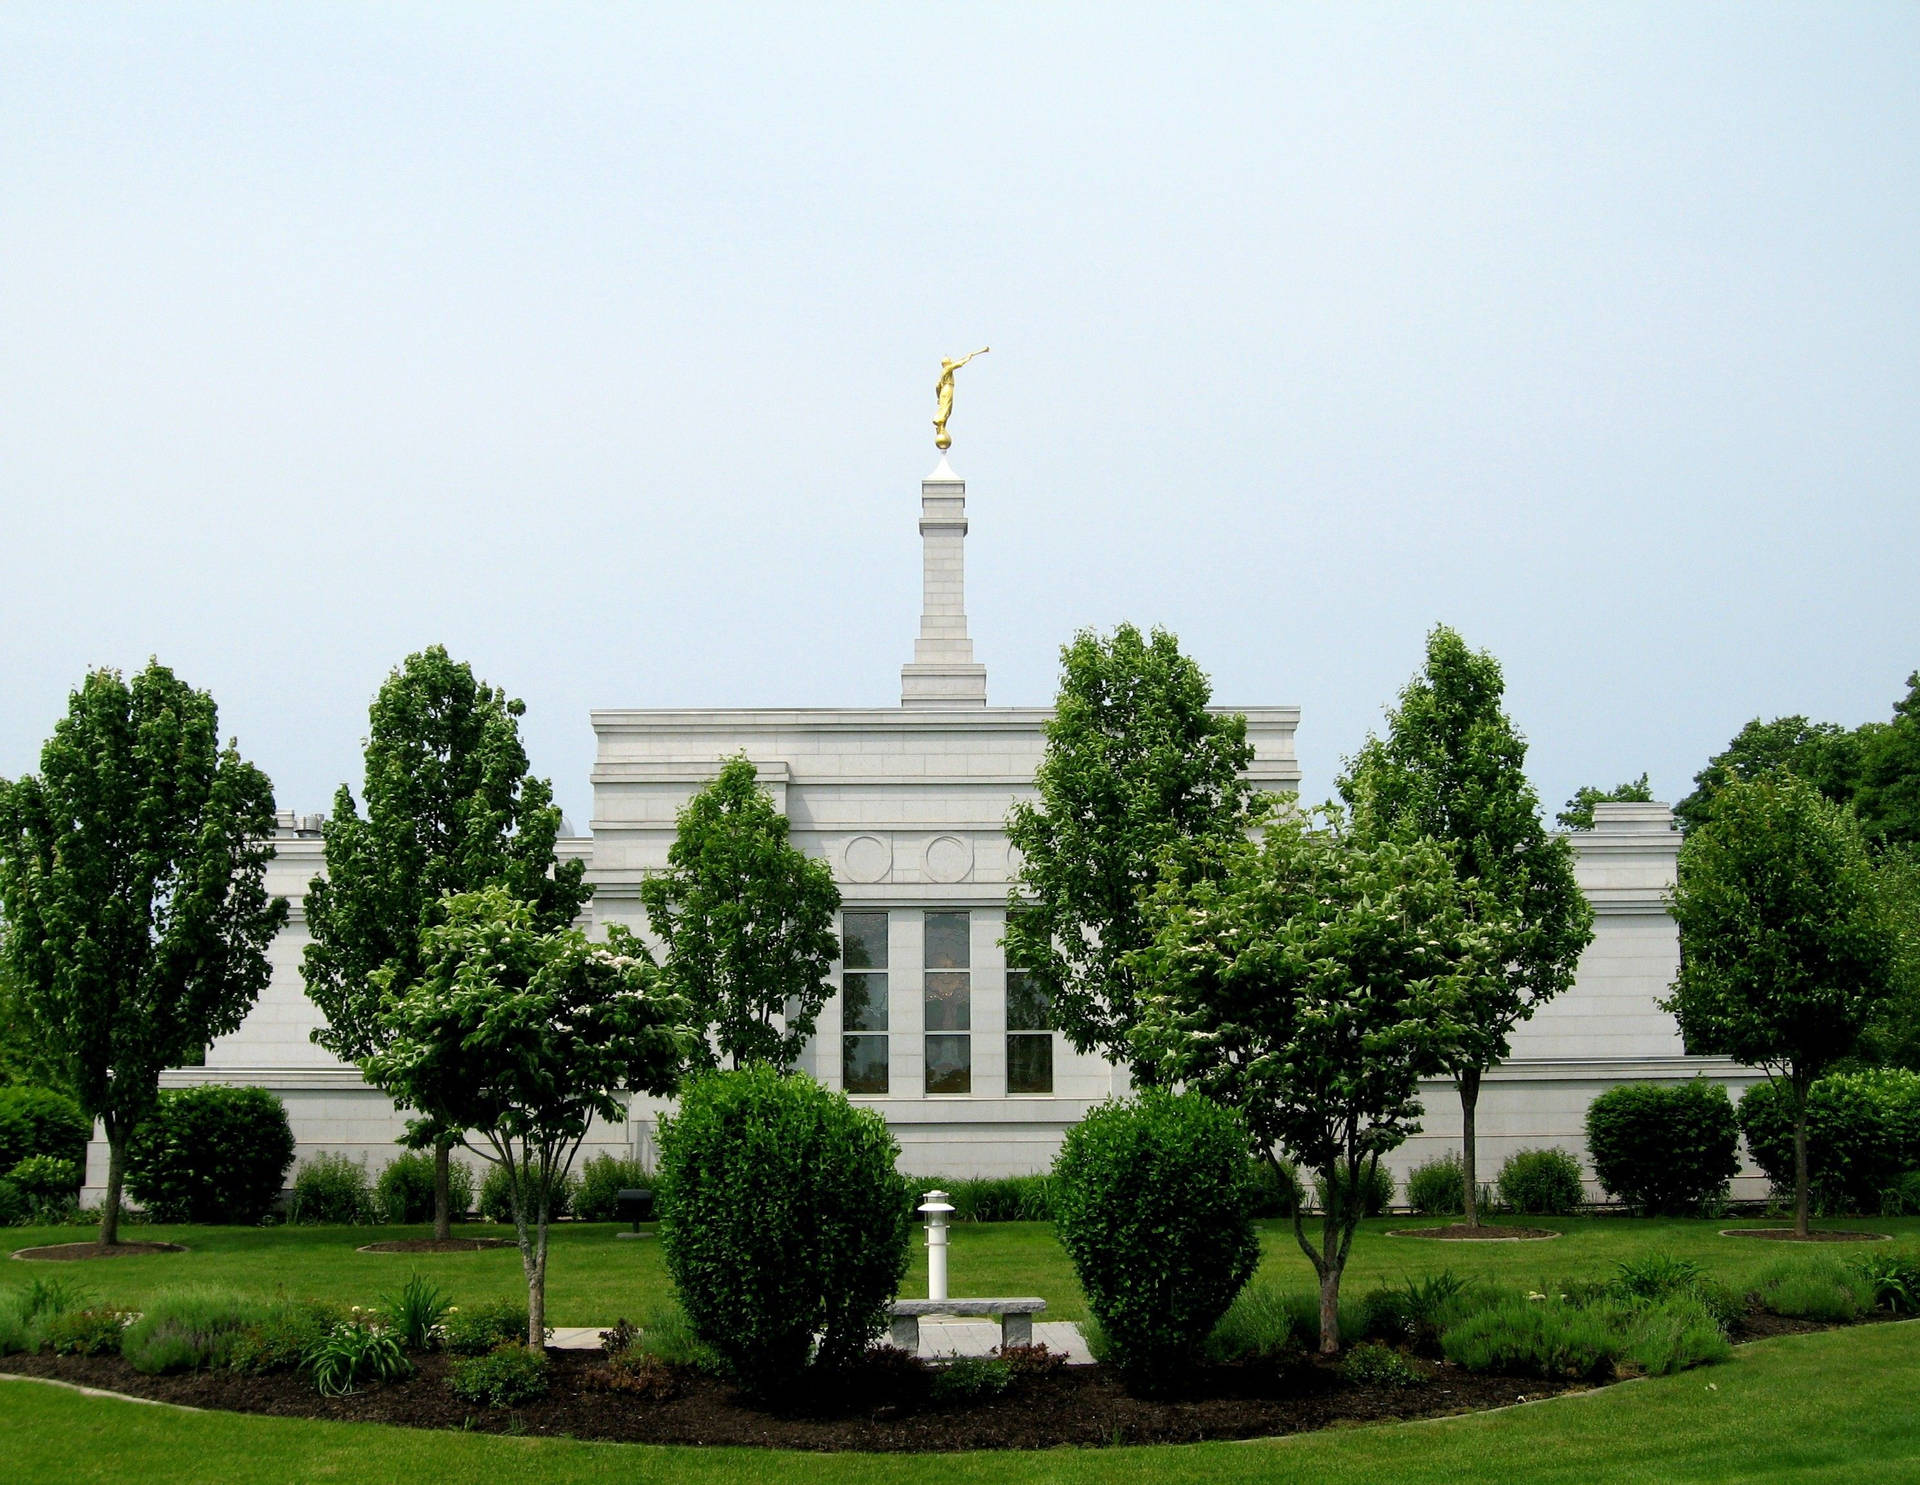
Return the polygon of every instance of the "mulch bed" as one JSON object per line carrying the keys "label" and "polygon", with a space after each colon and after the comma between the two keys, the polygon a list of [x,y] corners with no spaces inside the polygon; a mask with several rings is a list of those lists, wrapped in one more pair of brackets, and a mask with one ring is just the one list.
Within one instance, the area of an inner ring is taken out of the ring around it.
{"label": "mulch bed", "polygon": [[1510,1226],[1451,1224],[1447,1225],[1412,1229],[1391,1230],[1388,1236],[1449,1241],[1525,1241],[1558,1238],[1561,1234],[1556,1231],[1528,1227]]}
{"label": "mulch bed", "polygon": [[1739,1229],[1721,1229],[1721,1236],[1767,1240],[1827,1243],[1873,1242],[1891,1240],[1887,1234],[1845,1230],[1815,1230],[1802,1237],[1791,1228],[1761,1228]]}
{"label": "mulch bed", "polygon": [[371,1253],[400,1253],[413,1254],[462,1253],[515,1246],[512,1240],[488,1238],[451,1238],[444,1240],[427,1238],[378,1242],[361,1246],[355,1251]]}
{"label": "mulch bed", "polygon": [[164,1242],[128,1242],[109,1245],[93,1242],[82,1242],[26,1248],[14,1252],[11,1257],[24,1260],[67,1261],[142,1256],[160,1253],[188,1251],[183,1246]]}
{"label": "mulch bed", "polygon": [[820,1451],[929,1452],[1087,1445],[1171,1443],[1281,1435],[1345,1424],[1439,1416],[1512,1404],[1582,1389],[1532,1378],[1474,1376],[1442,1363],[1415,1361],[1429,1384],[1400,1390],[1351,1386],[1333,1366],[1305,1360],[1291,1368],[1218,1367],[1197,1373],[1180,1399],[1136,1399],[1103,1367],[1077,1366],[1020,1381],[999,1398],[941,1405],[925,1397],[926,1378],[882,1361],[773,1412],[748,1406],[728,1383],[682,1375],[676,1397],[650,1401],[592,1386],[607,1370],[599,1353],[549,1350],[553,1383],[547,1399],[515,1409],[490,1409],[458,1401],[446,1388],[447,1357],[426,1355],[412,1378],[344,1398],[322,1398],[300,1374],[141,1376],[122,1359],[16,1355],[0,1361],[0,1371],[48,1378],[171,1403],[257,1414],[655,1444],[751,1445]]}

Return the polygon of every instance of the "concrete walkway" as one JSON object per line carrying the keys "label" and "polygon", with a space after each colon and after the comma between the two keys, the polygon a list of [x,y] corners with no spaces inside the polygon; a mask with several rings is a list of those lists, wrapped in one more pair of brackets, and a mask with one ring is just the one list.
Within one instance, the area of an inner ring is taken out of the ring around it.
{"label": "concrete walkway", "polygon": [[[918,1355],[926,1359],[941,1359],[953,1356],[987,1356],[1000,1345],[1000,1327],[997,1321],[929,1317],[921,1319]],[[1033,1324],[1034,1340],[1053,1352],[1065,1354],[1071,1364],[1089,1364],[1093,1359],[1078,1325],[1071,1322],[1040,1322]],[[590,1350],[599,1349],[601,1331],[609,1327],[553,1328],[548,1344],[554,1348]]]}

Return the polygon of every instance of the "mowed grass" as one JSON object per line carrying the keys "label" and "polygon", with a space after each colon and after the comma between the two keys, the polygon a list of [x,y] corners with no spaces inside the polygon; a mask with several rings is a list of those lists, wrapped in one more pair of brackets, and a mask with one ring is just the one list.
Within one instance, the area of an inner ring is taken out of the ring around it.
{"label": "mowed grass", "polygon": [[1333,1430],[1278,1439],[1189,1446],[927,1456],[831,1455],[771,1451],[620,1446],[191,1412],[81,1395],[32,1382],[0,1382],[0,1454],[11,1478],[39,1481],[243,1482],[338,1481],[491,1485],[495,1482],[768,1482],[774,1484],[920,1482],[930,1485],[1115,1485],[1193,1479],[1224,1482],[1310,1481],[1317,1485],[1493,1481],[1548,1485],[1599,1482],[1876,1482],[1920,1479],[1920,1324],[1881,1324],[1739,1347],[1729,1364],[1501,1411],[1431,1422]]}
{"label": "mowed grass", "polygon": [[[259,1228],[142,1226],[123,1230],[128,1238],[181,1242],[186,1253],[71,1263],[9,1264],[0,1269],[0,1287],[25,1281],[29,1273],[64,1275],[86,1287],[99,1302],[138,1310],[157,1289],[202,1282],[261,1297],[319,1298],[366,1305],[416,1271],[429,1275],[458,1303],[525,1294],[520,1258],[515,1248],[442,1255],[366,1254],[355,1250],[372,1241],[429,1235],[426,1227]],[[1371,1285],[1450,1268],[1455,1274],[1542,1288],[1560,1279],[1611,1276],[1616,1263],[1658,1252],[1689,1258],[1736,1289],[1763,1268],[1796,1253],[1844,1258],[1867,1250],[1865,1245],[1809,1246],[1720,1237],[1726,1222],[1607,1218],[1529,1219],[1563,1233],[1549,1242],[1445,1243],[1390,1237],[1387,1229],[1421,1225],[1418,1218],[1369,1220],[1356,1239],[1344,1291],[1355,1300]],[[637,1320],[672,1295],[657,1236],[621,1241],[618,1224],[561,1224],[554,1229],[548,1281],[548,1322],[557,1326],[609,1325],[623,1316]],[[977,1296],[1038,1295],[1048,1302],[1047,1319],[1077,1320],[1086,1313],[1078,1282],[1048,1223],[961,1224],[952,1230],[950,1293]],[[1286,1221],[1263,1222],[1261,1278],[1287,1289],[1312,1290],[1315,1278]],[[1920,1240],[1920,1217],[1824,1223]],[[86,1229],[11,1229],[11,1248],[87,1239]],[[926,1293],[925,1244],[915,1236],[912,1266],[900,1292],[909,1296]],[[458,1229],[462,1235],[511,1237],[511,1230],[472,1223]]]}

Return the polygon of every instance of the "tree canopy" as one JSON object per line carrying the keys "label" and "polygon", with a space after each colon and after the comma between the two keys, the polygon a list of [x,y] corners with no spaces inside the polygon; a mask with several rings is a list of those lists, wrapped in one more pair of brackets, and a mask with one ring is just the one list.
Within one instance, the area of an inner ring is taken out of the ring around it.
{"label": "tree canopy", "polygon": [[735,1067],[761,1063],[790,1069],[814,1030],[819,1010],[833,991],[828,976],[840,949],[834,927],[840,899],[829,867],[789,844],[789,823],[760,784],[753,763],[740,755],[725,761],[717,778],[683,807],[666,869],[643,880],[640,893],[650,928],[666,945],[662,965],[666,985],[689,1004],[694,1021],[713,1030],[694,1050],[695,1058],[713,1066],[716,1050]]}
{"label": "tree canopy", "polygon": [[[1129,1041],[1144,984],[1136,955],[1152,938],[1142,907],[1166,867],[1187,851],[1244,834],[1256,804],[1255,792],[1243,776],[1254,758],[1243,717],[1212,712],[1210,681],[1164,629],[1145,635],[1123,624],[1108,638],[1084,630],[1062,649],[1061,683],[1035,782],[1038,799],[1015,803],[1006,826],[1021,863],[1010,896],[1006,945],[1009,963],[1028,971],[1035,989],[1050,1002],[1053,1023],[1077,1049],[1124,1062],[1132,1057]],[[1152,1079],[1152,1067],[1135,1065],[1136,1077]]]}
{"label": "tree canopy", "polygon": [[1644,772],[1637,779],[1621,783],[1610,790],[1602,790],[1595,786],[1581,786],[1556,817],[1556,823],[1565,829],[1590,830],[1594,825],[1594,805],[1604,803],[1628,802],[1647,803],[1654,802],[1648,773]]}
{"label": "tree canopy", "polygon": [[270,897],[264,883],[274,825],[272,784],[231,745],[220,748],[215,702],[153,660],[130,680],[104,668],[88,674],[41,754],[41,772],[0,787],[0,911],[8,924],[4,947],[12,995],[84,1115],[102,1122],[110,1153],[100,1241],[117,1242],[125,1150],[134,1127],[156,1102],[160,1070],[200,1057],[209,1040],[237,1029],[271,977],[265,948],[288,914],[285,899]]}
{"label": "tree canopy", "polygon": [[1851,731],[1836,724],[1810,721],[1798,714],[1764,721],[1757,717],[1748,722],[1721,753],[1715,754],[1694,778],[1695,789],[1674,806],[1675,819],[1683,831],[1691,831],[1711,818],[1718,796],[1730,783],[1758,779],[1783,770],[1806,780],[1828,800],[1841,804],[1852,802],[1860,782],[1866,729]]}

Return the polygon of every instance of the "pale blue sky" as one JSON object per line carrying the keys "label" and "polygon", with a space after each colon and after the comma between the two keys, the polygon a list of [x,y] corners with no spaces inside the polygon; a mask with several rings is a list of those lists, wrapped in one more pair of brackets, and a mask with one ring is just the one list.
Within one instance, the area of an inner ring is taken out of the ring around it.
{"label": "pale blue sky", "polygon": [[918,616],[917,481],[934,463],[928,421],[938,356],[993,345],[961,378],[953,463],[970,480],[969,611],[995,704],[1048,701],[1059,643],[1079,625],[1166,623],[1235,703],[1298,703],[1308,791],[1322,795],[1444,619],[1499,656],[1549,810],[1577,786],[1650,772],[1666,799],[1751,715],[1800,711],[1850,724],[1885,715],[1920,656],[1920,6],[1387,6],[1215,8],[6,7],[0,23],[0,775],[25,771],[85,668],[161,657],[203,687],[289,807],[321,809],[358,764],[368,698],[402,654],[437,640],[527,701],[529,749],[577,823],[588,817],[592,706],[892,705]]}

